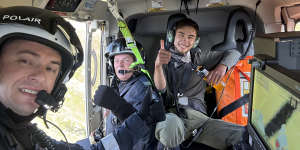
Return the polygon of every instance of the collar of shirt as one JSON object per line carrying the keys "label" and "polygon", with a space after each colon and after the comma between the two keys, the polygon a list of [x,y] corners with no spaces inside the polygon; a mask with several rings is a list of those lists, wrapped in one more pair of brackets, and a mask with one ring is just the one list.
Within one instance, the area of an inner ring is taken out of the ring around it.
{"label": "collar of shirt", "polygon": [[184,64],[187,63],[191,62],[191,58],[190,51],[189,51],[184,55],[181,54],[174,50],[174,48],[171,48],[170,50],[172,53],[172,58],[174,61],[175,66],[176,68],[179,67]]}

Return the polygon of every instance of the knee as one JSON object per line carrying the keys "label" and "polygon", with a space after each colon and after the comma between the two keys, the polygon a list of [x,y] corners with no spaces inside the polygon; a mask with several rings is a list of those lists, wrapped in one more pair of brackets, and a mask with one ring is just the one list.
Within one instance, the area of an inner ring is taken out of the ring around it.
{"label": "knee", "polygon": [[160,122],[156,125],[155,134],[156,138],[165,146],[170,148],[175,147],[182,143],[184,141],[185,133],[185,129],[183,121],[176,115],[171,113],[167,114],[166,115],[166,120],[162,122]]}

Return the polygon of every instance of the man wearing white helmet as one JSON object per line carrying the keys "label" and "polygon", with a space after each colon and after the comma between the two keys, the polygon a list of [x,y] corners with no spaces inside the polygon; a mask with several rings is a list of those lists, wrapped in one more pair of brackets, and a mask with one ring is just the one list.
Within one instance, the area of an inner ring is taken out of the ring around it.
{"label": "man wearing white helmet", "polygon": [[[65,84],[72,76],[75,71],[81,64],[83,60],[83,55],[82,48],[74,29],[69,23],[59,16],[49,11],[40,9],[39,8],[19,6],[20,7],[13,7],[0,9],[0,117],[0,150],[47,149],[70,149],[75,150],[84,148],[76,144],[70,144],[63,142],[59,142],[47,136],[34,125],[29,122],[37,116],[43,116],[47,110],[45,106],[53,111],[57,111],[63,103],[64,95],[67,90]],[[143,137],[148,129],[144,120],[139,116],[148,114],[147,107],[144,107],[143,111],[137,112],[130,116],[120,128],[115,129],[112,135],[119,144],[119,149],[131,149],[132,145],[137,142],[139,137]],[[131,130],[132,123],[124,124],[128,121],[138,123],[145,131],[138,134]],[[105,140],[89,147],[94,150],[104,150]],[[131,135],[137,135],[137,138],[127,138],[123,136]]]}
{"label": "man wearing white helmet", "polygon": [[[146,75],[142,73],[136,68],[130,68],[130,66],[136,59],[136,58],[132,51],[126,46],[126,42],[124,38],[121,38],[114,41],[108,46],[106,55],[110,61],[114,76],[112,83],[112,87],[109,87],[101,85],[96,92],[94,99],[96,104],[109,109],[112,113],[108,115],[106,123],[106,133],[110,133],[120,126],[128,116],[137,110],[140,112],[143,112],[145,101],[150,100],[152,105],[150,106],[149,115],[144,115],[139,113],[139,116],[144,119],[150,128],[148,135],[143,138],[137,143],[133,146],[132,150],[151,150],[156,149],[158,143],[154,136],[154,131],[156,123],[165,119],[165,113],[163,108],[162,101],[149,80]],[[151,94],[151,97],[147,98],[147,94]],[[139,49],[143,48],[142,47],[138,45]],[[139,128],[137,125],[135,129]],[[109,147],[112,149],[115,147]]]}

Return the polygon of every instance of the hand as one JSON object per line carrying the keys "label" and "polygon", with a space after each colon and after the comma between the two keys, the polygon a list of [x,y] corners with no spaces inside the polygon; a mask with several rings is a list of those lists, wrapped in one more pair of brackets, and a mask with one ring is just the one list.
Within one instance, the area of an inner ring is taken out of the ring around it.
{"label": "hand", "polygon": [[136,109],[124,99],[118,95],[116,93],[113,88],[109,87],[105,85],[100,85],[97,90],[94,96],[94,100],[96,105],[106,108],[111,110],[114,115],[122,122],[126,119],[133,113],[137,110]]}
{"label": "hand", "polygon": [[158,122],[166,120],[165,119],[165,112],[163,104],[161,100],[155,101],[156,100],[152,100],[152,91],[150,87],[147,90],[147,92],[142,104],[142,107],[138,113],[141,118],[146,121],[147,124],[154,124]]}
{"label": "hand", "polygon": [[224,76],[226,72],[227,68],[227,66],[222,64],[218,64],[214,69],[210,71],[206,78],[207,78],[207,82],[211,85],[218,84]]}
{"label": "hand", "polygon": [[94,97],[94,103],[99,106],[112,110],[114,108],[114,104],[111,101],[111,99],[119,98],[120,96],[116,94],[116,93],[113,88],[109,87],[105,85],[100,85],[96,91]]}
{"label": "hand", "polygon": [[171,58],[171,52],[167,51],[164,47],[164,40],[161,40],[160,43],[161,47],[157,55],[157,57],[155,63],[155,67],[160,67],[164,64],[168,64]]}
{"label": "hand", "polygon": [[94,144],[100,141],[104,136],[104,132],[103,132],[101,127],[98,127],[96,130],[92,131],[88,139],[89,139],[90,143],[93,144]]}

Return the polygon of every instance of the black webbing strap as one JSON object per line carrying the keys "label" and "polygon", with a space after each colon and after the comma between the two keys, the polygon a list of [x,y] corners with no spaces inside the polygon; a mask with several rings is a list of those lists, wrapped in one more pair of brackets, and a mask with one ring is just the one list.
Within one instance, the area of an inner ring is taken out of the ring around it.
{"label": "black webbing strap", "polygon": [[242,106],[249,102],[249,94],[245,94],[245,95],[236,100],[230,104],[221,109],[221,110],[218,114],[219,118],[223,118],[223,117],[237,109]]}
{"label": "black webbing strap", "polygon": [[173,96],[173,100],[172,98],[173,101],[171,105],[174,106],[175,106],[177,113],[179,113],[178,103],[178,99],[177,95],[178,91],[176,84],[175,68],[173,61],[172,63],[171,61],[168,65],[168,70],[167,74],[169,79],[170,79],[171,83],[169,85],[173,86],[169,88],[171,88],[171,92]]}
{"label": "black webbing strap", "polygon": [[178,92],[182,94],[188,83],[191,78],[192,71],[192,67],[191,63],[185,63],[184,66],[184,70],[182,74],[182,80],[178,79],[181,82],[179,87],[178,88]]}
{"label": "black webbing strap", "polygon": [[[180,111],[180,109],[178,103],[178,93],[183,94],[184,90],[186,87],[188,83],[191,78],[192,69],[190,63],[186,63],[182,64],[184,68],[184,72],[183,70],[181,77],[182,75],[182,80],[176,76],[176,70],[174,62],[170,62],[168,65],[168,72],[167,74],[169,79],[172,81],[170,85],[172,85],[172,90],[173,98],[173,104],[175,105],[177,113],[180,117],[186,118],[186,116],[184,112]],[[178,86],[177,82],[180,82],[179,87]]]}

